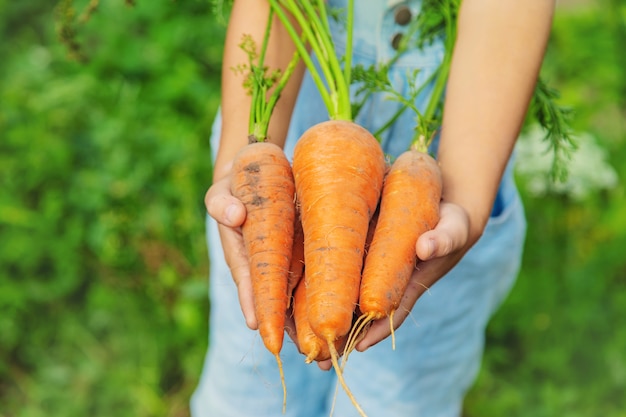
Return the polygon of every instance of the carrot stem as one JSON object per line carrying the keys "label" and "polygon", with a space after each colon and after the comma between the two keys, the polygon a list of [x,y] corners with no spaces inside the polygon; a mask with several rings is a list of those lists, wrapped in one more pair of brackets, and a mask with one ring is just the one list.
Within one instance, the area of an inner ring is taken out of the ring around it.
{"label": "carrot stem", "polygon": [[264,65],[265,56],[267,51],[273,18],[275,13],[274,9],[270,9],[268,20],[260,52],[256,64],[254,62],[253,55],[250,55],[249,64],[252,99],[251,109],[249,117],[249,133],[253,140],[259,142],[264,142],[267,138],[270,119],[277,102],[283,90],[294,71],[300,58],[300,54],[296,51],[290,61],[273,88],[271,95],[267,97],[268,92],[274,82],[274,80],[266,76],[266,69]]}
{"label": "carrot stem", "polygon": [[[327,23],[326,5],[324,0],[318,0],[319,15],[315,11],[310,2],[304,1],[303,5],[307,13],[306,17],[313,23],[312,27],[315,31],[316,35],[324,54],[321,59],[327,62],[331,71],[330,80],[327,76],[327,82],[333,84],[332,88],[329,87],[333,101],[334,109],[331,118],[335,118],[343,120],[351,120],[351,107],[349,89],[350,82],[343,72],[339,61],[336,56],[333,42],[330,33],[330,29]],[[345,56],[346,64],[344,68],[349,72],[351,47],[350,42],[346,46],[346,51]],[[348,21],[353,20],[352,6],[348,4]],[[352,38],[351,27],[347,28],[348,40]],[[348,113],[344,117],[343,112],[348,110]]]}
{"label": "carrot stem", "polygon": [[289,79],[295,70],[300,59],[299,55],[296,51],[280,79],[268,101],[261,119],[268,122],[263,123],[263,129],[262,133],[264,140],[267,136],[267,132],[269,127],[269,121],[278,100]]}
{"label": "carrot stem", "polygon": [[[252,85],[252,92],[251,109],[249,117],[249,133],[254,137],[256,141],[265,141],[265,136],[263,133],[263,108],[265,103],[266,93],[266,81],[264,78],[265,73],[264,62],[266,51],[268,46],[273,16],[273,11],[270,9],[259,56],[255,66],[252,55],[249,56],[250,74]],[[265,122],[266,126],[269,123]]]}
{"label": "carrot stem", "polygon": [[353,39],[354,15],[355,14],[351,12],[354,7],[354,0],[348,0],[348,10],[350,11],[347,15],[347,25],[346,27],[347,35],[345,56],[344,69],[344,77],[347,87],[351,84],[352,57]]}
{"label": "carrot stem", "polygon": [[[391,118],[373,134],[378,139],[383,132],[393,125],[406,109],[410,107],[416,112],[418,112],[414,105],[406,100],[400,100],[401,106]],[[413,94],[414,98],[418,96],[435,78],[438,71],[434,71],[424,82]],[[441,69],[442,65],[438,68]]]}
{"label": "carrot stem", "polygon": [[444,61],[439,68],[438,75],[436,78],[432,93],[427,107],[423,114],[423,118],[427,121],[431,120],[433,118],[439,104],[442,95],[446,85],[449,71],[449,63],[447,62],[450,58],[447,53],[444,57]]}
{"label": "carrot stem", "polygon": [[[352,121],[352,115],[349,90],[349,81],[345,77],[335,50],[327,21],[326,5],[324,1],[318,1],[319,11],[317,13],[310,2],[304,2],[299,6],[295,0],[269,0],[272,6],[294,42],[299,53],[311,75],[321,95],[330,118],[334,120]],[[300,26],[311,48],[318,58],[319,68],[314,64],[304,43],[300,41],[295,28],[285,13],[285,9],[292,14]],[[350,7],[348,11],[348,17],[352,14],[353,0],[350,0]],[[351,52],[351,47],[346,50]]]}
{"label": "carrot stem", "polygon": [[452,56],[456,39],[456,29],[452,13],[452,6],[449,0],[444,0],[441,5],[445,22],[446,33],[445,40],[443,61],[439,68],[431,96],[425,111],[421,114],[417,111],[418,127],[411,148],[424,137],[427,139],[426,148],[427,148],[435,134],[436,130],[434,132],[429,126],[433,120],[436,112],[440,104],[447,82],[451,64]]}
{"label": "carrot stem", "polygon": [[[332,97],[338,89],[336,74],[336,69],[330,56],[334,56],[334,48],[327,35],[324,25],[313,7],[309,1],[301,2],[304,9],[304,13],[296,4],[294,0],[285,0],[293,6],[292,12],[305,33],[307,33],[310,38],[309,44],[319,59],[318,60],[322,70]],[[321,8],[326,8],[322,3]]]}
{"label": "carrot stem", "polygon": [[[269,0],[272,7],[288,32],[293,41],[300,56],[309,71],[327,109],[332,109],[332,101],[319,72],[312,60],[304,43],[300,38],[296,30],[280,5],[278,0]],[[308,42],[312,45],[309,35],[312,35],[312,33],[307,34]],[[320,61],[320,68],[324,64]],[[293,13],[295,12],[289,8],[288,10]],[[294,7],[299,10],[296,6],[290,6]],[[302,24],[299,20],[298,24]]]}

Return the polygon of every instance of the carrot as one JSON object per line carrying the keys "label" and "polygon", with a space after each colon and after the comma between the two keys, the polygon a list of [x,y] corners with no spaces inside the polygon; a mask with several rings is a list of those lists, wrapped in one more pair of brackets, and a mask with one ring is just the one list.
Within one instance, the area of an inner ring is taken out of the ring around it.
{"label": "carrot", "polygon": [[[294,248],[292,256],[292,265],[289,283],[296,285],[293,295],[291,305],[297,337],[297,341],[300,353],[305,354],[305,363],[310,363],[314,361],[324,361],[330,359],[330,353],[327,343],[313,332],[309,323],[307,312],[307,307],[304,260],[304,236],[302,230],[302,225],[297,215],[297,217],[294,234]],[[370,222],[365,244],[365,254],[373,236],[378,211],[377,209]],[[348,339],[347,337],[341,337],[335,343],[336,351],[342,351]]]}
{"label": "carrot", "polygon": [[[293,303],[293,313],[299,350],[305,357],[305,362],[310,363],[314,361],[323,361],[331,358],[330,351],[325,340],[318,337],[312,330],[309,323],[307,313],[308,308],[306,295],[307,291],[305,282],[302,280],[295,289]],[[338,351],[342,349],[346,341],[345,337],[335,340],[335,347]]]}
{"label": "carrot", "polygon": [[304,243],[308,310],[307,315],[311,328],[328,346],[333,364],[344,389],[350,393],[341,375],[335,341],[349,333],[358,298],[365,243],[370,219],[376,208],[380,195],[385,167],[384,154],[376,139],[365,129],[351,122],[335,120],[318,124],[308,129],[301,137],[294,150],[293,168],[297,197],[305,239]]}
{"label": "carrot", "polygon": [[[341,60],[337,57],[328,22],[327,4],[322,0],[301,2],[293,0],[270,0],[271,6],[289,34],[301,58],[313,80],[328,111],[330,120],[310,127],[299,139],[294,149],[293,168],[297,198],[304,235],[305,275],[307,314],[312,331],[327,344],[338,380],[361,416],[366,416],[346,385],[338,360],[339,356],[335,342],[349,333],[358,299],[366,236],[370,219],[376,208],[380,195],[385,167],[384,154],[376,138],[364,128],[353,123],[350,90],[352,62],[352,31],[354,19],[354,0],[347,0],[345,53]],[[316,66],[308,52],[313,51],[318,58]],[[288,14],[295,19],[302,34],[296,29]],[[307,45],[300,38],[306,39]]]}
{"label": "carrot", "polygon": [[445,23],[445,40],[443,62],[433,79],[432,90],[427,106],[423,112],[416,107],[415,98],[430,81],[418,87],[409,79],[409,99],[388,84],[382,89],[416,114],[416,133],[408,150],[396,159],[385,178],[378,221],[365,262],[359,298],[359,309],[361,313],[350,335],[344,355],[344,362],[362,334],[372,320],[388,317],[392,336],[392,345],[395,349],[393,315],[399,306],[412,274],[416,266],[416,242],[423,233],[434,228],[439,220],[439,208],[442,192],[441,171],[436,161],[428,155],[428,147],[440,123],[442,99],[448,75],[456,33],[453,17],[452,3],[441,2],[439,12]]}
{"label": "carrot", "polygon": [[287,293],[289,298],[288,307],[290,307],[294,294],[294,290],[295,288],[301,280],[304,273],[304,236],[300,219],[296,212],[294,224],[294,230],[293,245]]}
{"label": "carrot", "polygon": [[324,340],[332,343],[350,330],[354,310],[357,302],[365,242],[370,219],[376,208],[382,187],[384,168],[384,156],[379,144],[367,130],[353,123],[344,121],[328,121],[319,124],[306,131],[295,146],[293,161],[293,170],[304,235],[306,274],[309,310],[308,316],[313,331]]}
{"label": "carrot", "polygon": [[359,298],[359,308],[362,314],[359,320],[361,327],[373,320],[389,317],[393,336],[393,315],[400,303],[416,264],[416,242],[423,233],[434,228],[439,220],[439,207],[442,190],[442,181],[440,169],[436,161],[428,154],[412,148],[399,156],[393,164],[384,181],[378,220],[372,241],[365,260]]}
{"label": "carrot", "polygon": [[311,329],[308,321],[306,297],[306,286],[303,281],[295,288],[293,304],[293,313],[299,351],[305,355],[305,362],[310,363],[315,360],[322,357],[330,357],[330,353],[324,340],[320,339]]}
{"label": "carrot", "polygon": [[251,97],[248,124],[248,145],[242,148],[233,159],[231,193],[245,205],[247,216],[241,227],[245,247],[249,261],[255,311],[260,335],[265,346],[276,358],[283,391],[283,412],[286,412],[286,386],[282,364],[279,354],[283,346],[286,316],[290,297],[288,284],[293,246],[295,218],[295,188],[291,166],[282,148],[267,141],[270,119],[282,92],[293,74],[300,59],[299,53],[295,53],[284,69],[269,70],[264,61],[268,48],[271,28],[274,20],[274,10],[270,9],[265,30],[259,52],[254,38],[244,33],[239,47],[247,54],[248,62],[237,65],[233,71],[245,74],[243,86]]}
{"label": "carrot", "polygon": [[288,303],[287,287],[293,242],[295,210],[294,197],[295,189],[291,167],[282,149],[276,145],[268,142],[256,142],[248,145],[240,150],[233,163],[233,177],[231,191],[234,196],[240,199],[246,208],[247,216],[241,228],[245,246],[250,263],[250,272],[253,290],[255,310],[261,337],[266,348],[276,357],[283,387],[284,398],[286,402],[286,389],[282,365],[279,354],[283,344],[286,312]]}
{"label": "carrot", "polygon": [[[344,345],[342,364],[342,369],[344,366],[349,354],[364,335],[368,327],[366,322],[364,326],[359,326],[362,314],[358,305],[357,304],[355,311],[355,318],[350,332],[346,338],[346,342]],[[380,209],[380,202],[370,220],[366,238],[364,253],[364,261],[365,261],[371,245],[378,220]],[[387,163],[386,166],[386,173],[390,167]]]}

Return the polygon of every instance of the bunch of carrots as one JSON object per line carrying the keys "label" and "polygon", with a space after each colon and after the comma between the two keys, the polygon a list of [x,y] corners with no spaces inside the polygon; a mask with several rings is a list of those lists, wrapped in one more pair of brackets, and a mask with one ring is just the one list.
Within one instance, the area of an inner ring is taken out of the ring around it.
{"label": "bunch of carrots", "polygon": [[[241,229],[249,258],[259,332],[266,348],[277,358],[286,399],[286,388],[279,354],[282,349],[286,314],[293,314],[299,348],[307,363],[330,359],[342,386],[361,415],[365,414],[345,383],[339,359],[344,352],[344,360],[373,320],[388,318],[393,331],[393,312],[397,309],[416,264],[415,244],[420,235],[437,224],[441,194],[441,176],[437,163],[427,153],[427,141],[425,136],[390,165],[375,135],[354,122],[349,91],[351,80],[351,37],[353,0],[349,2],[347,17],[348,48],[342,66],[335,52],[328,25],[325,1],[270,0],[271,10],[266,35],[259,54],[250,38],[241,43],[250,58],[245,68],[248,72],[246,84],[252,97],[249,137],[251,143],[242,149],[235,160],[232,193],[245,204],[248,215]],[[298,140],[291,165],[280,148],[265,140],[270,114],[298,58],[302,59],[316,82],[329,114],[329,121],[312,126]],[[263,63],[271,19],[278,17],[290,34],[297,50],[291,65],[283,74],[268,74]],[[308,47],[319,57],[320,70],[311,62]],[[288,16],[293,16],[302,30],[297,32]]]}
{"label": "bunch of carrots", "polygon": [[[245,204],[248,215],[241,229],[249,258],[259,332],[266,348],[276,357],[286,402],[286,387],[280,358],[287,314],[293,314],[298,347],[308,363],[330,359],[339,381],[359,413],[366,416],[343,379],[343,364],[373,320],[388,319],[393,343],[393,318],[417,264],[416,243],[421,235],[438,224],[443,180],[438,164],[428,153],[428,146],[438,127],[439,108],[448,72],[455,36],[455,0],[438,2],[445,38],[445,54],[440,68],[428,82],[434,86],[429,105],[422,114],[414,105],[413,95],[402,97],[386,83],[374,83],[376,91],[387,92],[416,113],[416,134],[409,149],[390,163],[374,134],[355,123],[349,88],[352,82],[363,75],[362,68],[352,68],[351,55],[354,0],[349,0],[346,15],[346,50],[342,62],[336,55],[328,24],[328,11],[324,0],[269,0],[271,8],[267,29],[260,54],[249,37],[242,44],[251,60],[241,68],[249,71],[246,84],[252,97],[248,146],[244,147],[235,159],[232,192]],[[297,141],[291,165],[281,148],[267,141],[267,129],[272,111],[296,63],[302,59],[318,88],[328,112],[329,120],[310,127]],[[290,34],[297,51],[285,73],[269,73],[263,62],[273,17],[278,18]],[[311,61],[310,50],[317,56],[319,68]],[[294,18],[300,30],[296,30],[290,18]]]}

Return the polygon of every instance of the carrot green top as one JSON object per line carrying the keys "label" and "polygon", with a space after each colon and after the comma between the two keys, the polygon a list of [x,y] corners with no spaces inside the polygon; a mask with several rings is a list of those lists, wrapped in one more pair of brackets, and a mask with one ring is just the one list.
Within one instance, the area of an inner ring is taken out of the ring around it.
{"label": "carrot green top", "polygon": [[[349,89],[351,81],[353,16],[354,0],[348,0],[347,17],[347,38],[343,69],[336,53],[327,19],[327,7],[324,0],[301,1],[291,0],[270,0],[270,4],[289,33],[302,59],[310,73],[318,89],[326,107],[330,118],[336,120],[353,121]],[[290,13],[295,18],[312,50],[317,56],[320,69],[315,66],[303,41],[288,17],[286,12]]]}
{"label": "carrot green top", "polygon": [[[327,18],[329,14],[325,0],[269,0],[272,9],[288,31],[320,94],[331,119],[353,121],[359,106],[352,107],[349,88],[354,78],[358,78],[357,69],[352,67],[352,41],[354,21],[354,0],[347,0],[346,17],[346,49],[343,58],[343,69],[339,58],[336,54]],[[444,59],[439,69],[434,75],[433,90],[428,104],[424,112],[419,112],[412,103],[411,96],[403,97],[399,94],[395,94],[398,100],[416,113],[416,128],[411,147],[424,152],[441,125],[443,96],[447,82],[456,36],[456,24],[461,0],[422,0],[422,13],[418,16],[415,27],[420,33],[417,47],[440,36],[444,37]],[[567,173],[565,163],[569,156],[570,151],[576,147],[569,122],[571,114],[569,109],[558,105],[555,101],[558,96],[558,92],[539,79],[531,104],[530,116],[536,120],[546,133],[545,137],[554,154],[553,177],[565,178]],[[306,42],[319,60],[319,70],[315,65],[309,54]],[[302,30],[301,37],[287,15],[292,15]],[[373,88],[378,91],[388,91],[378,85]],[[425,86],[414,86],[416,94]],[[395,119],[391,119],[387,125],[392,124]]]}
{"label": "carrot green top", "polygon": [[[242,73],[247,72],[244,84],[252,98],[249,120],[249,142],[264,142],[267,138],[270,118],[282,91],[290,78],[299,60],[299,54],[295,53],[284,72],[278,70],[268,71],[264,64],[274,12],[271,9],[260,52],[257,52],[257,46],[251,36],[245,34],[239,46],[248,55],[248,63],[237,66],[233,71]],[[269,98],[268,93],[273,88]]]}

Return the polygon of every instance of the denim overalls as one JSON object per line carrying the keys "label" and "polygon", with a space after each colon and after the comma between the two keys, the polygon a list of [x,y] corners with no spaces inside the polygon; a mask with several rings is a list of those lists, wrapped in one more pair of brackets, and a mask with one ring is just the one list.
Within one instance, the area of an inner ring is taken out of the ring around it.
{"label": "denim overalls", "polygon": [[[485,329],[489,319],[512,287],[520,266],[526,222],[509,163],[501,184],[491,217],[482,237],[457,266],[418,300],[410,315],[396,333],[396,349],[392,350],[388,339],[362,353],[357,351],[351,355],[344,372],[347,383],[369,417],[459,417],[463,398],[477,375],[483,351]],[[264,347],[257,332],[250,331],[243,320],[236,290],[224,258],[215,221],[208,217],[207,236],[210,259],[210,299],[211,303],[209,347],[201,380],[191,402],[193,417],[250,417],[281,416],[283,396],[275,359]],[[341,389],[336,390],[336,378],[333,371],[323,372],[314,364],[306,364],[289,337],[285,336],[282,358],[287,388],[287,407],[285,417],[329,417],[335,393],[334,415],[340,417],[358,416],[356,411]],[[406,30],[406,22],[419,11],[419,1],[369,0],[356,1],[353,63],[368,66],[377,62],[386,62],[395,54],[394,45]],[[329,117],[308,73],[303,82],[292,120],[285,149],[290,158],[296,140],[308,127]],[[436,44],[421,51],[412,51],[403,55],[388,74],[396,89],[407,89],[406,76],[418,67],[418,85],[437,69],[443,55],[442,45]],[[382,142],[385,153],[395,156],[406,150],[413,135],[415,117],[406,110],[395,124],[383,134]],[[395,112],[398,104],[376,94],[363,108],[355,121],[371,131],[377,130]],[[343,53],[345,40],[341,23],[331,22],[338,53]],[[218,146],[221,118],[217,114],[211,143],[214,157]],[[427,88],[417,101],[418,107],[423,108],[430,92]],[[330,7],[345,7],[345,0],[329,0]]]}

